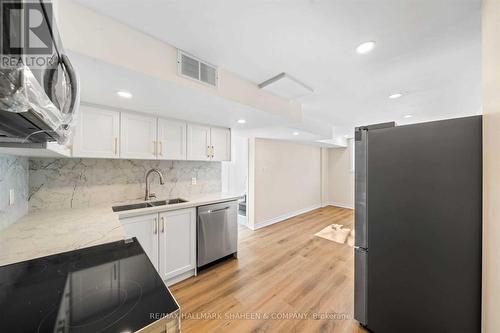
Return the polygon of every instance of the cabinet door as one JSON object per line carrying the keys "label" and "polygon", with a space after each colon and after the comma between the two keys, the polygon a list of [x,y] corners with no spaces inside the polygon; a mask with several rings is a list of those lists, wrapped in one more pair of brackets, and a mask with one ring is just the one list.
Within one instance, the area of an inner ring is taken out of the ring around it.
{"label": "cabinet door", "polygon": [[162,279],[166,280],[196,268],[196,208],[186,209],[160,213],[160,231],[159,244],[160,248],[159,253],[159,268]]}
{"label": "cabinet door", "polygon": [[124,158],[139,159],[156,159],[157,153],[156,117],[154,117],[121,112],[121,134],[120,157]]}
{"label": "cabinet door", "polygon": [[187,155],[186,138],[187,138],[186,129],[187,126],[185,122],[163,119],[159,118],[158,121],[158,159],[177,160],[185,160]]}
{"label": "cabinet door", "polygon": [[231,134],[230,129],[222,128],[211,128],[211,143],[212,151],[213,157],[212,155],[212,160],[217,161],[231,161]]}
{"label": "cabinet door", "polygon": [[75,131],[75,135],[73,145],[73,157],[119,158],[119,144],[120,112],[82,105],[79,110],[81,110]]}
{"label": "cabinet door", "polygon": [[206,126],[199,125],[193,124],[188,124],[187,127],[187,160],[210,160],[209,148],[210,144],[210,127]]}
{"label": "cabinet door", "polygon": [[126,238],[136,237],[142,247],[156,269],[158,270],[158,236],[159,226],[158,215],[157,213],[151,214],[134,217],[120,219],[120,221],[126,234]]}

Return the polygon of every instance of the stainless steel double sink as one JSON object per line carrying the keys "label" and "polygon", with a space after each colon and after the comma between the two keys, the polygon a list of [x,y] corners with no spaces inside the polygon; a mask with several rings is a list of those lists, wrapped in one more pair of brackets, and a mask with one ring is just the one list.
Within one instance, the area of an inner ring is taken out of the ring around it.
{"label": "stainless steel double sink", "polygon": [[112,207],[113,212],[118,212],[137,209],[154,207],[161,206],[176,204],[188,202],[189,201],[179,198],[174,198],[176,199],[163,200],[148,202],[144,202],[132,204],[123,205],[115,206]]}

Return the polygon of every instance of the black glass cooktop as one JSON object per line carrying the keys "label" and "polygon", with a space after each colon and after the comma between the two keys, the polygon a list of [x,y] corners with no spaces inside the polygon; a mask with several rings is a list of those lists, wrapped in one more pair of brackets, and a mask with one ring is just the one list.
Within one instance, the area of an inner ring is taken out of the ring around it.
{"label": "black glass cooktop", "polygon": [[95,333],[102,332],[125,333],[134,332],[157,320],[159,316],[167,315],[177,310],[178,306],[159,275],[135,238],[132,240],[115,242],[13,264],[0,267],[0,332],[32,332],[66,332],[73,333],[88,332]]}

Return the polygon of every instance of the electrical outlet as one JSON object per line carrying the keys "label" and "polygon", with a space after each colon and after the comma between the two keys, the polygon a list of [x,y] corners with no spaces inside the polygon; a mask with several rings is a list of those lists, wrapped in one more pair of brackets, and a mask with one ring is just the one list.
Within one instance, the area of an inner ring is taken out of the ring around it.
{"label": "electrical outlet", "polygon": [[15,193],[14,189],[10,189],[9,194],[9,205],[14,205],[15,201]]}
{"label": "electrical outlet", "polygon": [[192,185],[196,185],[197,183],[197,178],[196,177],[192,177],[192,182],[191,180]]}

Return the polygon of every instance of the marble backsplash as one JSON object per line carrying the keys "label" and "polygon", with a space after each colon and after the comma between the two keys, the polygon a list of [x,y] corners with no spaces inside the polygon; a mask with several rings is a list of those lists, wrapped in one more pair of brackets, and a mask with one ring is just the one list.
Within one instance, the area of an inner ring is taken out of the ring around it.
{"label": "marble backsplash", "polygon": [[[160,185],[158,176],[153,174],[149,177],[152,181],[151,190],[160,198],[172,198],[207,193],[221,192],[221,163],[213,162],[181,161],[155,161],[133,160],[95,159],[40,159],[29,159],[29,211],[34,211],[50,209],[79,208],[125,201],[130,201],[144,198],[145,188],[145,173],[152,168],[160,169],[165,177],[165,185]],[[191,185],[192,177],[197,177],[197,185]]]}
{"label": "marble backsplash", "polygon": [[[20,157],[8,155],[0,155],[0,230],[10,225],[26,214],[28,210],[28,159],[24,157]],[[9,205],[10,189],[14,189],[14,205]]]}

